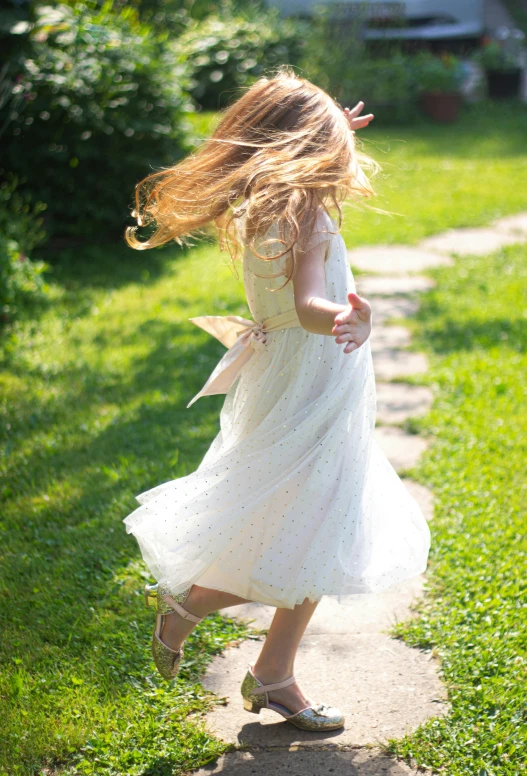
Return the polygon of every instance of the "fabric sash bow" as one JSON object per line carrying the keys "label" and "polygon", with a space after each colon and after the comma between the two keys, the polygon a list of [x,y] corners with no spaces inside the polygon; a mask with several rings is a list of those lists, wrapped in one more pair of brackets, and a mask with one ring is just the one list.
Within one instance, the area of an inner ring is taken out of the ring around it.
{"label": "fabric sash bow", "polygon": [[301,326],[295,309],[276,315],[260,323],[236,315],[218,316],[202,316],[188,319],[193,323],[217,338],[228,350],[218,363],[205,384],[187,405],[187,408],[203,395],[226,394],[242,367],[248,362],[256,349],[265,347],[267,333],[275,330]]}

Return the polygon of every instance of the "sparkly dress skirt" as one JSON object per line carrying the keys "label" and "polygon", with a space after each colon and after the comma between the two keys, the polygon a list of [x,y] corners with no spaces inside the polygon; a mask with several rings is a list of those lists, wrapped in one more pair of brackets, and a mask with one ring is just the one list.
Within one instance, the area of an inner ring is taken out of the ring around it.
{"label": "sparkly dress skirt", "polygon": [[[270,605],[291,608],[307,598],[316,602],[325,594],[346,603],[349,595],[379,592],[425,571],[430,543],[429,528],[420,509],[373,438],[376,407],[374,375],[369,341],[349,355],[331,337],[310,333],[293,323],[264,333],[263,322],[277,316],[295,317],[291,284],[273,294],[268,289],[284,282],[254,277],[255,257],[247,253],[244,259],[244,279],[248,302],[256,324],[252,329],[235,316],[213,317],[222,332],[212,331],[229,348],[208,382],[210,393],[226,391],[218,432],[194,473],[163,483],[135,497],[140,505],[125,520],[126,530],[137,538],[144,560],[155,578],[176,594],[196,583]],[[347,305],[347,292],[356,290],[342,237],[335,234],[325,237],[330,252],[326,264],[326,298]],[[204,389],[193,400],[207,401]],[[190,411],[199,412],[199,401]]]}

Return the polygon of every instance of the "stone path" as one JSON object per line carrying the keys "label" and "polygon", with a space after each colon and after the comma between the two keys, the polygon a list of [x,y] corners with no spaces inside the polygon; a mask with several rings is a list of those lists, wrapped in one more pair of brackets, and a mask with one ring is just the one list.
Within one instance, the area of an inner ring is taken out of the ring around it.
{"label": "stone path", "polygon": [[285,774],[289,776],[321,776],[345,774],[349,776],[404,776],[417,773],[406,766],[376,752],[363,749],[349,751],[330,748],[324,751],[293,749],[287,751],[258,749],[247,752],[234,752],[220,759],[217,764],[202,768],[197,773],[204,776],[208,774],[225,774],[225,776],[270,776],[274,774]]}
{"label": "stone path", "polygon": [[[324,597],[317,608],[299,650],[295,675],[313,697],[341,707],[346,717],[346,728],[324,735],[300,731],[265,709],[258,718],[244,711],[239,688],[248,664],[254,661],[261,648],[261,640],[251,639],[215,658],[204,677],[204,686],[218,695],[220,702],[206,718],[207,728],[219,738],[245,750],[232,752],[196,772],[196,776],[211,774],[297,776],[334,774],[338,776],[401,776],[415,772],[381,753],[378,745],[390,738],[400,737],[430,717],[444,714],[447,708],[437,663],[430,653],[410,648],[386,633],[394,623],[411,617],[412,605],[422,593],[423,577],[417,577],[378,596],[357,596],[353,606],[340,605],[335,599]],[[497,221],[490,228],[451,231],[431,238],[416,248],[390,247],[361,248],[350,252],[351,266],[369,274],[357,277],[358,292],[370,299],[374,313],[372,348],[377,381],[378,408],[375,436],[401,477],[415,466],[429,441],[406,432],[402,426],[409,418],[427,413],[434,397],[428,388],[390,381],[426,371],[425,357],[407,350],[411,340],[407,329],[388,322],[414,315],[418,307],[417,294],[431,288],[433,281],[419,273],[434,266],[451,264],[453,254],[488,252],[500,246],[527,239],[527,213]],[[255,602],[224,611],[225,615],[250,619],[255,628],[268,629],[275,610]],[[403,480],[429,520],[433,515],[433,495],[419,483]]]}

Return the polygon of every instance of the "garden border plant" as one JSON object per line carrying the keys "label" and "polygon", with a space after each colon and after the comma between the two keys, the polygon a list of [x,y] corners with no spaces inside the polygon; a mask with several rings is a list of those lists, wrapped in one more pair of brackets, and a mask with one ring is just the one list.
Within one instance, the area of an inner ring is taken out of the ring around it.
{"label": "garden border plant", "polygon": [[34,249],[44,241],[43,219],[40,214],[45,211],[45,205],[41,203],[32,204],[31,199],[19,191],[17,178],[0,170],[0,336],[5,335],[5,326],[12,323],[23,313],[32,313],[38,305],[47,298],[48,287],[43,274],[51,268],[44,261],[31,259]]}

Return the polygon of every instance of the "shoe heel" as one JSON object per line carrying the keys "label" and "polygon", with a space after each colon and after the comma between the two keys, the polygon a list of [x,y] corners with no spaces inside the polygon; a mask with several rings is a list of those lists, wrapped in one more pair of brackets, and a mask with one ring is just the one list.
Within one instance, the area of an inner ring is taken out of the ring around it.
{"label": "shoe heel", "polygon": [[158,585],[156,584],[152,585],[150,584],[146,584],[144,590],[145,606],[151,606],[157,609],[157,599]]}
{"label": "shoe heel", "polygon": [[262,707],[254,703],[251,700],[243,698],[243,705],[245,710],[252,713],[259,714]]}

